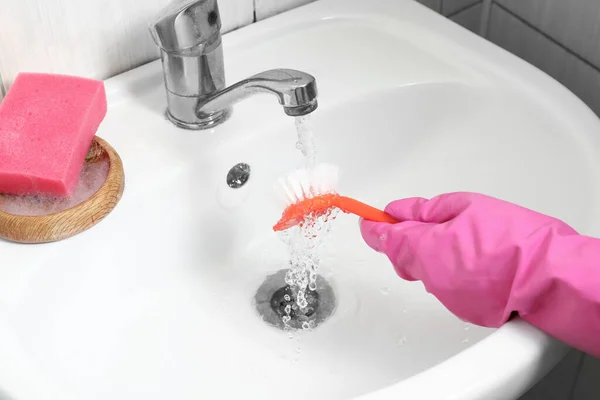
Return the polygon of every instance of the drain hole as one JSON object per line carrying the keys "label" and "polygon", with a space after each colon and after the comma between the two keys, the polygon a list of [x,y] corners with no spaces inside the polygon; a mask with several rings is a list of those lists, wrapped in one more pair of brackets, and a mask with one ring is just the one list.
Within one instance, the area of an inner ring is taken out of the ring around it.
{"label": "drain hole", "polygon": [[294,289],[285,283],[285,276],[288,271],[284,269],[268,276],[258,290],[254,299],[256,309],[266,323],[281,329],[301,329],[307,325],[313,329],[334,313],[336,301],[331,285],[322,277],[318,275],[316,291],[307,289],[305,296],[308,305],[302,309],[297,305]]}
{"label": "drain hole", "polygon": [[317,291],[307,290],[305,295],[308,305],[302,309],[297,304],[295,296],[292,289],[288,284],[280,289],[276,290],[271,299],[271,308],[282,318],[289,315],[292,320],[307,321],[316,314],[315,313],[319,306],[319,295]]}
{"label": "drain hole", "polygon": [[229,170],[226,180],[229,187],[236,189],[242,187],[248,180],[250,176],[250,166],[245,163],[238,163],[233,167]]}

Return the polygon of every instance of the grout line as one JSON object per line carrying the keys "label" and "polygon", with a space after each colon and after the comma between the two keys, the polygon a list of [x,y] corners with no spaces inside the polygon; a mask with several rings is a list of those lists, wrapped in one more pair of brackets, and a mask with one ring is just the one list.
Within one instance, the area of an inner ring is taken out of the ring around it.
{"label": "grout line", "polygon": [[483,38],[487,38],[488,34],[489,23],[493,1],[494,0],[483,0],[482,7],[482,13],[480,19],[480,24],[479,35],[483,37]]}
{"label": "grout line", "polygon": [[579,382],[580,375],[584,362],[586,356],[584,352],[580,352],[580,356],[576,367],[575,377],[573,380],[572,386],[571,386],[567,400],[574,400],[575,392],[577,386]]}
{"label": "grout line", "polygon": [[508,9],[500,4],[494,1],[493,5],[504,11],[528,27],[541,35],[545,38],[561,48],[562,49],[596,71],[600,73],[600,67],[598,67],[593,63],[577,53],[567,47],[558,41],[548,34],[540,30],[532,24],[523,18]]}
{"label": "grout line", "polygon": [[450,19],[451,18],[461,13],[477,6],[481,3],[482,3],[482,0],[478,0],[473,3],[463,7],[448,15],[446,17]]}

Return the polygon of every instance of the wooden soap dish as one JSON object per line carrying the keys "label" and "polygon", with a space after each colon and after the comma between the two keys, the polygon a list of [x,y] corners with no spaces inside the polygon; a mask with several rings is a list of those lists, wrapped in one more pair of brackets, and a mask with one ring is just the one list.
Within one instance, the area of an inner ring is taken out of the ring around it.
{"label": "wooden soap dish", "polygon": [[[0,210],[0,238],[19,243],[45,243],[58,241],[71,237],[92,227],[106,217],[115,207],[121,198],[124,190],[124,174],[122,162],[117,152],[104,140],[96,136],[93,141],[86,157],[86,163],[92,163],[108,159],[109,165],[105,181],[102,185],[93,195],[82,202],[70,208],[60,212],[36,216],[11,214]],[[0,194],[0,204],[4,196]]]}

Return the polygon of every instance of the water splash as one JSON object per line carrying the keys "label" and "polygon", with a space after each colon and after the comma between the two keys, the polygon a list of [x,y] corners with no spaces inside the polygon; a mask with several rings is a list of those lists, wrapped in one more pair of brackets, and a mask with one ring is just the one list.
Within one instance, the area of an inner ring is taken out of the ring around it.
{"label": "water splash", "polygon": [[[320,263],[320,251],[323,246],[330,231],[332,222],[338,213],[338,209],[332,209],[322,216],[306,215],[304,222],[287,230],[280,232],[280,238],[288,246],[290,265],[285,277],[286,284],[290,286],[295,304],[303,313],[308,305],[307,296],[307,291],[313,291],[317,289],[317,282],[318,270]],[[312,329],[312,326],[303,324],[302,329]],[[286,315],[290,315],[286,306]],[[290,322],[288,318],[284,323]]]}
{"label": "water splash", "polygon": [[468,332],[471,326],[471,324],[467,322],[468,323],[464,323],[463,328],[465,332],[465,336],[462,340],[461,342],[464,343],[468,343],[469,341],[469,335],[468,337],[469,332]]}

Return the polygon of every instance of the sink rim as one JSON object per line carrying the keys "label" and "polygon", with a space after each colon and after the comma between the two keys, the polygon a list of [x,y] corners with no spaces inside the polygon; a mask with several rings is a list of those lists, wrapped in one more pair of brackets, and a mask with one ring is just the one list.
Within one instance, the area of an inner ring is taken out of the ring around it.
{"label": "sink rim", "polygon": [[[411,377],[375,391],[358,396],[359,400],[385,400],[395,398],[399,395],[412,395],[416,398],[433,398],[443,395],[446,400],[488,399],[489,394],[501,388],[503,392],[497,399],[516,398],[524,393],[535,384],[566,356],[571,348],[517,317],[496,330],[477,343],[438,364]],[[388,0],[372,0],[367,7],[358,0],[319,0],[223,35],[225,61],[230,48],[237,48],[252,36],[265,37],[271,32],[281,30],[281,24],[302,26],[307,21],[315,21],[311,14],[328,15],[321,20],[341,18],[376,18],[382,15],[386,18],[405,20],[397,15],[390,16],[385,13],[391,9],[407,9],[412,20],[407,23],[423,23],[430,31],[436,40],[452,41],[452,45],[469,54],[474,63],[482,64],[484,69],[493,70],[499,77],[512,83],[524,92],[530,92],[541,101],[559,101],[565,114],[571,113],[573,122],[588,133],[600,127],[600,121],[588,106],[570,91],[547,74],[509,52],[469,31],[413,0],[396,1],[394,5]],[[122,85],[136,74],[138,79],[149,79],[160,71],[159,59],[150,63],[107,80],[107,91],[117,99],[123,95]],[[600,140],[593,138],[597,143],[600,150]]]}
{"label": "sink rim", "polygon": [[[489,399],[489,394],[502,388],[503,393],[496,399],[513,399],[525,393],[560,362],[571,348],[518,317],[509,321],[477,343],[436,365],[411,377],[375,391],[358,396],[357,400],[385,400],[396,398],[399,394],[424,398],[436,398],[442,394],[446,400]],[[311,18],[311,13],[326,15],[322,20],[332,19],[381,17],[399,20],[408,23],[420,23],[429,28],[434,39],[449,42],[470,55],[470,60],[484,69],[491,70],[500,78],[510,82],[521,91],[532,94],[539,102],[560,103],[563,114],[571,114],[572,123],[585,132],[599,131],[600,121],[594,112],[578,97],[548,74],[497,45],[482,38],[415,1],[411,0],[396,1],[393,5],[389,0],[371,0],[368,5],[358,0],[319,0],[229,33],[224,36],[225,58],[229,47],[235,47],[249,40],[247,36],[265,37],[272,31],[278,31],[282,23],[301,25]],[[403,16],[385,12],[403,9],[410,10]],[[600,138],[592,136],[588,138],[596,142],[596,148],[600,149]],[[488,378],[483,384],[482,378]]]}
{"label": "sink rim", "polygon": [[[391,400],[400,394],[404,396],[416,396],[413,398],[433,399],[443,395],[445,400],[489,399],[490,393],[502,389],[503,393],[497,399],[515,399],[522,395],[549,372],[566,356],[570,347],[562,343],[518,317],[498,328],[480,341],[438,364],[409,378],[378,390],[355,398],[359,400]],[[514,355],[519,357],[520,365],[516,364]],[[496,379],[499,375],[503,375],[501,379]]]}
{"label": "sink rim", "polygon": [[[374,392],[360,396],[360,400],[373,400],[393,398],[399,394],[423,397],[445,394],[445,399],[454,400],[469,398],[478,399],[497,388],[510,391],[509,395],[517,396],[521,394],[546,373],[566,354],[569,348],[520,319],[515,319],[493,332],[489,336],[441,363],[411,377]],[[539,95],[547,93],[550,101],[560,101],[564,108],[563,112],[571,114],[577,125],[587,132],[599,128],[598,119],[582,101],[551,78],[513,55],[480,38],[411,0],[405,0],[391,6],[387,0],[370,0],[368,9],[371,15],[378,12],[384,13],[386,9],[408,9],[416,17],[414,21],[426,24],[432,29],[432,34],[458,39],[457,46],[464,48],[467,52],[478,52],[477,60],[487,64],[495,62],[503,63],[507,70],[495,68],[498,73],[516,84],[522,84],[525,91],[535,91]],[[269,29],[276,28],[281,21],[299,19],[317,10],[337,10],[338,5],[343,5],[343,11],[337,14],[349,14],[366,11],[366,7],[357,0],[321,0],[295,10],[223,35],[224,45],[231,46],[248,41],[247,35],[264,35]],[[126,94],[123,86],[155,76],[160,69],[159,60],[156,60],[107,80],[106,87],[111,102]],[[42,390],[28,387],[27,382],[19,382],[24,386],[14,393],[45,394],[49,399],[47,390],[52,384]],[[0,365],[1,376],[20,376],[6,366]],[[482,378],[488,378],[487,386],[481,383]],[[480,362],[475,367],[469,366],[476,361]],[[44,382],[38,375],[36,382]],[[382,10],[377,11],[377,5],[382,5]],[[516,362],[515,354],[519,357],[520,363]],[[64,393],[60,393],[60,398],[65,399]],[[454,393],[454,397],[449,397],[449,393]],[[508,367],[503,369],[499,365]]]}

